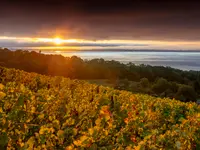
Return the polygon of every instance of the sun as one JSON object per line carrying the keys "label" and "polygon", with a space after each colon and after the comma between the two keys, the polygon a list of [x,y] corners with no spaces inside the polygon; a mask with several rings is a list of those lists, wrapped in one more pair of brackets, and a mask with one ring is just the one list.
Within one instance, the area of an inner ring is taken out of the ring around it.
{"label": "sun", "polygon": [[58,45],[62,44],[62,39],[58,38],[55,38],[53,41],[54,43]]}

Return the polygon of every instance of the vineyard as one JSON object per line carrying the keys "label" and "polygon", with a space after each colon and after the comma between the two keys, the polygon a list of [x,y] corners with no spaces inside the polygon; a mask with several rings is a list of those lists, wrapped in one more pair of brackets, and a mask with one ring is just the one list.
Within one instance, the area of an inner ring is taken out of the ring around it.
{"label": "vineyard", "polygon": [[133,149],[138,150],[160,150],[165,149],[169,150],[176,149],[185,150],[200,149],[200,108],[197,104],[189,102],[185,103],[179,101],[166,98],[162,99],[153,97],[147,95],[135,94],[125,91],[121,91],[110,88],[87,83],[88,82],[77,80],[71,80],[67,78],[59,77],[53,77],[45,76],[34,73],[29,73],[14,69],[0,68],[0,149],[16,149],[29,150],[44,149],[51,150],[55,149],[66,150],[81,149],[98,150],[96,149],[109,150],[113,149],[118,150],[125,149],[129,150]]}

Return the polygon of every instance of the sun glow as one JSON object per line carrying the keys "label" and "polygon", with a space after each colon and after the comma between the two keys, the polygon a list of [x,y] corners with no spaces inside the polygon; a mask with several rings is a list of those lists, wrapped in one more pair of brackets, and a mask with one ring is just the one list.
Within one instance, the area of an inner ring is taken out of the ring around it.
{"label": "sun glow", "polygon": [[56,38],[52,41],[57,45],[59,45],[63,43],[63,40],[59,38]]}
{"label": "sun glow", "polygon": [[[54,48],[65,49],[66,47],[70,49],[105,49],[105,47],[111,49],[116,49],[120,48],[127,49],[159,49],[157,50],[164,49],[162,50],[167,49],[165,50],[172,49],[185,50],[192,49],[196,50],[199,49],[200,45],[200,41],[169,41],[165,40],[161,41],[147,40],[117,40],[113,39],[105,40],[97,40],[77,39],[65,39],[58,36],[55,36],[51,38],[31,37],[14,37],[0,36],[0,44],[3,44],[7,42],[11,42],[11,46],[10,47],[14,47],[12,46],[12,42],[15,47],[16,43],[19,47],[21,43],[22,45],[26,44],[29,45],[29,44],[34,47],[40,47],[40,43],[42,47],[45,44],[45,48],[52,49]],[[6,43],[5,45],[7,45],[3,47],[9,47]],[[142,45],[137,45],[140,44]]]}

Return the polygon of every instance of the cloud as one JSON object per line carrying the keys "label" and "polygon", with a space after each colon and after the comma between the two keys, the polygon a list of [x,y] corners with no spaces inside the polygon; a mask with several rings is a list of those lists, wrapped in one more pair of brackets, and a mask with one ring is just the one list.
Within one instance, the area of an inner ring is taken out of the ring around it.
{"label": "cloud", "polygon": [[[14,48],[25,48],[23,49],[30,48],[34,49],[38,48],[47,49],[59,48],[57,47],[69,49],[71,48],[76,49],[103,49],[128,50],[135,49],[164,50],[199,50],[200,45],[200,41],[172,41],[158,40],[160,41],[152,40],[122,40],[124,39],[118,40],[119,39],[113,40],[115,39],[109,40],[95,40],[75,39],[69,39],[49,38],[41,38],[21,37],[0,37],[0,47]],[[60,41],[57,43],[58,39]]]}
{"label": "cloud", "polygon": [[59,1],[53,0],[32,0],[28,1],[22,0],[15,0],[17,1],[1,3],[0,16],[0,36],[6,36],[51,37],[58,35],[64,38],[86,39],[90,40],[111,39],[120,39],[143,40],[185,40],[189,41],[200,40],[200,20],[199,3],[190,2],[186,3],[183,2],[179,3],[171,0],[163,2],[160,2],[156,0],[148,1],[145,0],[141,1],[119,1],[114,2],[110,0],[85,1],[77,0],[72,1],[60,0]]}
{"label": "cloud", "polygon": [[[39,37],[35,42],[35,39],[30,38],[26,38],[8,37],[0,37],[0,46],[3,47],[45,47],[56,46],[56,43],[52,42],[55,40],[53,39],[47,39],[44,41],[42,41],[46,39],[40,39]],[[106,41],[108,42],[94,41],[84,41],[75,40],[75,42],[72,41],[74,40],[62,40],[61,44],[57,45],[62,47],[66,46],[70,47],[74,46],[75,47],[119,47],[134,46],[138,47],[143,46],[148,46],[148,44],[137,44],[136,42],[130,43],[131,42],[127,43],[126,40],[123,44],[123,42],[117,43],[119,42],[112,42]]]}

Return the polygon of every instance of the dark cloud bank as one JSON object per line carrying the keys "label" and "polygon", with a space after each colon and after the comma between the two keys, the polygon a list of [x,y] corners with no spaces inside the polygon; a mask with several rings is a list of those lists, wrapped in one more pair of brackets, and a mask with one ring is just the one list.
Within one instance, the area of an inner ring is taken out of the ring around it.
{"label": "dark cloud bank", "polygon": [[121,1],[102,0],[96,1],[80,1],[76,0],[72,1],[60,0],[34,0],[30,1],[18,0],[2,0],[0,6],[0,36],[18,36],[41,37],[50,37],[55,35],[59,35],[65,38],[72,38],[91,39],[95,40],[102,39],[123,39],[146,40],[179,40],[196,41],[200,40],[200,3],[191,1],[158,1],[154,0],[150,1],[145,0],[125,1],[127,0]]}

